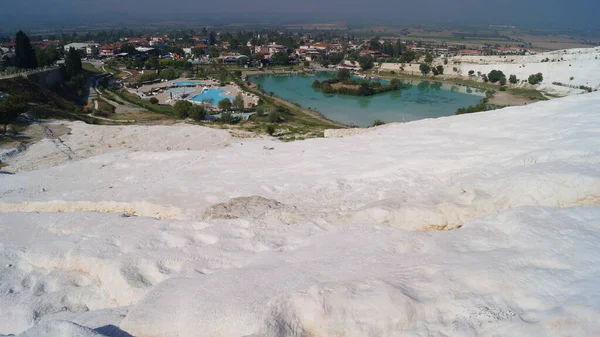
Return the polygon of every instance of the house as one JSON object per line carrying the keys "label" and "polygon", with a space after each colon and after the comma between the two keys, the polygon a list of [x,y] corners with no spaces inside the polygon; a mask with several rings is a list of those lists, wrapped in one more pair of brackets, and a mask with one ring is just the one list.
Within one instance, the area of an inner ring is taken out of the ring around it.
{"label": "house", "polygon": [[268,45],[267,46],[268,54],[270,57],[277,53],[282,52],[288,53],[287,52],[287,47],[282,45],[278,45],[273,42],[272,44]]}
{"label": "house", "polygon": [[71,44],[66,44],[64,47],[64,51],[68,51],[71,49],[69,48],[74,48],[75,50],[84,52],[85,53],[88,46],[88,43],[69,43]]}
{"label": "house", "polygon": [[86,55],[89,56],[97,56],[99,52],[97,44],[88,44],[86,48]]}
{"label": "house", "polygon": [[117,43],[113,44],[111,44],[102,46],[98,48],[99,50],[99,55],[103,57],[111,57],[118,53],[119,49],[120,49],[121,45]]}

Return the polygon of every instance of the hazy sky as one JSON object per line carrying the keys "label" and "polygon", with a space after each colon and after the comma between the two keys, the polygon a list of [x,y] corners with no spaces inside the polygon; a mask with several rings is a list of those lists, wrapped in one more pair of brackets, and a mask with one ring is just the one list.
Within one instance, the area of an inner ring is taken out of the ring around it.
{"label": "hazy sky", "polygon": [[203,15],[210,13],[256,13],[252,18],[260,20],[260,12],[279,13],[337,13],[336,19],[340,19],[346,14],[363,17],[367,20],[376,18],[379,14],[388,20],[396,18],[400,24],[403,20],[430,22],[455,22],[483,24],[551,24],[559,26],[574,24],[580,27],[600,28],[600,20],[596,19],[600,11],[600,0],[303,0],[299,1],[279,0],[217,0],[213,1],[199,0],[180,0],[176,1],[158,0],[9,0],[3,1],[0,20],[12,21],[19,15],[27,15],[21,19],[26,20],[30,17],[43,17],[54,20],[79,15],[93,18],[95,14],[122,13],[129,17],[142,19],[145,15],[158,16],[162,14]]}

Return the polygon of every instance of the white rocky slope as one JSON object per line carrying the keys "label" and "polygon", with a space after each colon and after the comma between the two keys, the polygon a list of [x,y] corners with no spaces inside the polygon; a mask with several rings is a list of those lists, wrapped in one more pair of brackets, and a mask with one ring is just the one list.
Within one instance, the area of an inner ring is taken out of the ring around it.
{"label": "white rocky slope", "polygon": [[[502,70],[507,77],[513,74],[520,80],[527,80],[531,74],[543,73],[544,80],[538,89],[559,94],[576,94],[584,91],[577,88],[583,86],[595,89],[600,89],[600,47],[594,48],[584,48],[560,50],[532,55],[480,56],[462,56],[453,58],[452,62],[460,62],[459,69],[463,75],[467,75],[470,70],[487,74],[493,70]],[[554,82],[558,82],[568,86],[553,85]]]}
{"label": "white rocky slope", "polygon": [[[231,140],[230,146],[200,146],[193,150],[165,151],[158,147],[144,151],[121,149],[13,175],[0,176],[0,334],[59,336],[438,336],[594,336],[600,334],[600,113],[600,94],[594,93],[490,112],[391,125],[352,137],[281,143],[265,140]],[[214,131],[193,127],[196,138]],[[73,146],[79,136],[75,127],[69,139]],[[184,143],[176,142],[172,145],[184,150]],[[454,231],[424,231],[446,228]]]}

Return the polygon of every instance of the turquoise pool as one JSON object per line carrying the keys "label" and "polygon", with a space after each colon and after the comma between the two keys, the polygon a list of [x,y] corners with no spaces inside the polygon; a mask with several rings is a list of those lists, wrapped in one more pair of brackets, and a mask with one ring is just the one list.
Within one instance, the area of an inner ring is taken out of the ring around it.
{"label": "turquoise pool", "polygon": [[189,86],[202,85],[203,83],[204,82],[196,81],[177,81],[172,83],[174,84],[172,85],[179,86]]}
{"label": "turquoise pool", "polygon": [[335,77],[335,73],[317,73],[312,76],[296,75],[273,75],[249,76],[249,80],[260,85],[263,91],[268,92],[272,91],[276,96],[298,104],[305,108],[311,108],[319,111],[326,117],[344,124],[364,127],[372,124],[374,120],[381,120],[385,122],[405,122],[428,118],[434,118],[453,115],[458,108],[478,104],[485,95],[485,91],[467,87],[424,81],[405,81],[402,90],[367,97],[325,94],[312,87],[313,81]]}
{"label": "turquoise pool", "polygon": [[201,93],[193,96],[190,100],[197,102],[209,102],[210,104],[217,105],[219,101],[225,98],[230,99],[228,100],[233,100],[234,97],[221,95],[226,92],[228,92],[224,89],[216,88],[208,88]]}

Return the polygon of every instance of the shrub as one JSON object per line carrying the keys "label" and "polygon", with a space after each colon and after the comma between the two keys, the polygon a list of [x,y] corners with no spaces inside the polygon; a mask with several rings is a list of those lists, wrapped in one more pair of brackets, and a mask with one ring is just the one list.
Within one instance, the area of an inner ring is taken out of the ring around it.
{"label": "shrub", "polygon": [[489,80],[487,76],[488,75],[483,74],[482,77],[483,81],[487,83],[488,81],[489,83]]}
{"label": "shrub", "polygon": [[542,73],[536,73],[538,74],[533,74],[529,76],[528,81],[529,83],[533,85],[538,84],[543,81],[543,77]]}
{"label": "shrub", "polygon": [[490,82],[493,83],[499,82],[501,78],[505,76],[502,71],[496,70],[492,70],[488,75],[487,77]]}
{"label": "shrub", "polygon": [[509,78],[509,82],[513,84],[516,84],[518,81],[517,77],[515,76],[517,75],[512,74],[514,75],[510,75]]}
{"label": "shrub", "polygon": [[475,72],[474,70],[469,70],[468,74],[470,75],[468,76],[473,76]]}
{"label": "shrub", "polygon": [[193,105],[191,102],[184,100],[179,100],[174,104],[173,109],[177,115],[181,118],[185,118],[189,117],[191,109]]}
{"label": "shrub", "polygon": [[441,65],[440,65],[436,67],[437,71],[440,75],[444,74],[444,67]]}
{"label": "shrub", "polygon": [[499,89],[501,91],[506,91],[506,86],[505,88],[504,86]]}
{"label": "shrub", "polygon": [[506,76],[505,78],[504,76],[500,78],[499,83],[501,86],[505,86],[507,82]]}
{"label": "shrub", "polygon": [[257,116],[263,116],[264,114],[264,108],[262,106],[258,106],[255,111]]}
{"label": "shrub", "polygon": [[193,105],[190,109],[189,114],[190,118],[191,118],[197,121],[203,120],[205,116],[205,111],[203,107],[199,105]]}
{"label": "shrub", "polygon": [[277,111],[271,111],[269,114],[269,121],[273,123],[278,123],[280,120],[280,113]]}
{"label": "shrub", "polygon": [[159,102],[159,100],[155,97],[151,97],[149,100],[150,103],[153,104],[158,104]]}
{"label": "shrub", "polygon": [[419,67],[420,70],[422,74],[426,75],[427,74],[430,72],[431,72],[431,67],[426,63],[421,63]]}
{"label": "shrub", "polygon": [[386,123],[381,120],[376,120],[372,123],[372,127],[374,127],[386,124]]}
{"label": "shrub", "polygon": [[270,124],[268,126],[267,124],[266,131],[267,133],[272,136],[275,133],[276,129],[274,125]]}
{"label": "shrub", "polygon": [[222,110],[227,110],[231,109],[232,104],[230,100],[226,98],[225,98],[218,102],[218,108]]}

